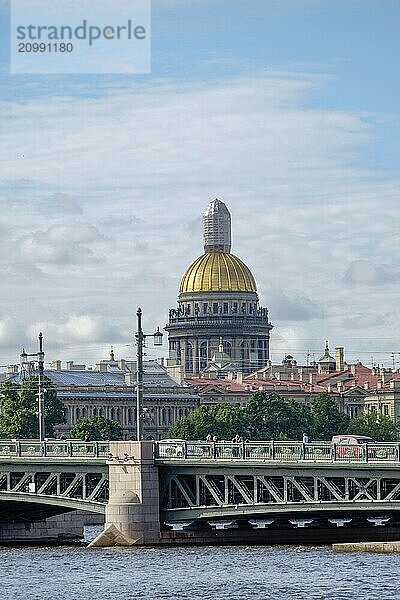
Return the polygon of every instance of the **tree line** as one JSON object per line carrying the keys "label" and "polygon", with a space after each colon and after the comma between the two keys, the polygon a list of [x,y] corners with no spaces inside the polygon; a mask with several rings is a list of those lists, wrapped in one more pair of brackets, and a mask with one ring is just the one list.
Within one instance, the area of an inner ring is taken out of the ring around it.
{"label": "tree line", "polygon": [[[329,440],[333,435],[347,433],[370,436],[377,441],[397,441],[399,427],[388,417],[374,413],[362,414],[352,419],[338,409],[334,399],[327,393],[321,394],[314,399],[310,407],[292,400],[287,401],[279,395],[258,391],[253,394],[247,405],[223,403],[211,407],[201,406],[186,417],[179,420],[168,432],[168,437],[196,440],[205,439],[207,435],[217,436],[219,440],[230,440],[236,435],[248,440],[301,439],[304,432],[311,440]],[[0,438],[38,438],[38,378],[33,376],[26,378],[19,384],[7,380],[0,388]],[[72,428],[70,434],[71,438],[94,440],[122,439],[122,428],[119,423],[100,416],[80,418]],[[44,405],[45,437],[53,437],[56,425],[66,424],[64,404],[57,396],[57,391],[50,379],[44,378]]]}
{"label": "tree line", "polygon": [[210,407],[202,406],[177,422],[168,432],[168,437],[192,440],[203,440],[208,435],[216,436],[219,440],[231,440],[236,434],[247,440],[270,440],[301,439],[305,432],[310,440],[330,440],[333,435],[345,433],[370,436],[377,441],[397,441],[398,428],[391,418],[374,413],[362,414],[354,418],[350,418],[338,409],[334,399],[326,392],[321,394],[314,399],[310,407],[293,400],[286,400],[277,394],[258,391],[253,394],[247,405],[223,403]]}
{"label": "tree line", "polygon": [[[0,439],[37,439],[39,435],[38,416],[38,377],[32,376],[25,378],[20,384],[8,380],[0,387]],[[92,417],[79,419],[72,428],[69,435],[71,438],[89,440],[87,441],[116,440],[122,439],[122,427],[118,422],[110,420],[102,416],[94,416]],[[53,382],[45,376],[43,381],[44,395],[44,409],[45,437],[54,438],[55,427],[66,423],[65,412],[65,406],[59,398]]]}

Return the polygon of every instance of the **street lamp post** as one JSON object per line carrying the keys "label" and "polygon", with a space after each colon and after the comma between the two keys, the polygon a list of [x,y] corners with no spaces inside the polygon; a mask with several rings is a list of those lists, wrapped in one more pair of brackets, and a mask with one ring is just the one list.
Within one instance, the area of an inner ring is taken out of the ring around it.
{"label": "street lamp post", "polygon": [[37,395],[38,401],[38,418],[39,440],[41,443],[44,439],[45,435],[44,406],[44,390],[43,386],[44,380],[44,362],[43,339],[43,335],[41,331],[38,336],[38,352],[29,354],[23,350],[20,356],[22,366],[23,365],[28,363],[28,357],[32,357],[35,358],[38,365],[38,391]]}
{"label": "street lamp post", "polygon": [[[142,327],[142,311],[140,306],[137,311],[137,331],[135,336],[137,348],[137,379],[136,402],[136,437],[138,441],[143,440],[143,427],[144,421],[143,398],[143,388],[144,390],[143,381],[144,376],[143,361],[143,355],[144,341],[148,334],[144,334]],[[154,345],[158,346],[162,345],[163,334],[159,331],[159,327],[157,327],[157,331],[153,334],[154,341]]]}
{"label": "street lamp post", "polygon": [[39,431],[39,440],[43,442],[45,435],[44,408],[44,391],[43,387],[44,379],[44,363],[43,340],[43,335],[41,331],[38,336],[39,342],[39,350],[37,354],[38,368],[38,409]]}

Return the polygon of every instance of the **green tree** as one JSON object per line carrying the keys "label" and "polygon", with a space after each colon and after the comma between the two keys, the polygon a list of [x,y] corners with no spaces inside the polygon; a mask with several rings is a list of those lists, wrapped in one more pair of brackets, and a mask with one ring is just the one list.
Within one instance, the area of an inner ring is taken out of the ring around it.
{"label": "green tree", "polygon": [[312,403],[312,424],[311,435],[312,439],[323,440],[330,440],[333,435],[344,433],[348,430],[350,420],[348,416],[340,411],[335,401],[326,391],[315,398]]}
{"label": "green tree", "polygon": [[302,433],[310,431],[312,419],[310,409],[306,406],[293,401],[286,401],[280,396],[275,393],[271,394],[261,391],[254,393],[250,401],[245,409],[245,418],[247,423],[246,432],[246,438],[253,440],[286,439],[301,439]]}
{"label": "green tree", "polygon": [[244,413],[239,404],[222,403],[211,407],[202,406],[191,412],[188,416],[181,419],[172,427],[168,433],[168,438],[178,438],[190,440],[204,440],[209,435],[216,435],[218,439],[232,439],[236,434],[245,435],[246,431],[246,422],[244,417]]}
{"label": "green tree", "polygon": [[[0,390],[0,436],[4,438],[37,438],[39,434],[38,413],[38,377],[31,376],[24,379],[20,385],[6,380]],[[44,377],[43,385],[44,389],[44,410],[45,436],[50,437],[54,436],[54,425],[65,423],[65,408],[62,402],[58,399],[56,390],[50,379]]]}
{"label": "green tree", "polygon": [[220,439],[230,440],[237,434],[243,437],[247,437],[247,422],[245,410],[237,403],[233,404],[227,403],[221,403],[211,407],[211,412],[215,420],[215,434]]}
{"label": "green tree", "polygon": [[348,433],[359,435],[364,435],[372,437],[376,441],[397,441],[398,439],[399,426],[388,416],[381,415],[373,412],[362,414],[352,419],[351,420],[348,429]]}
{"label": "green tree", "polygon": [[70,434],[72,438],[85,439],[92,441],[111,440],[122,440],[122,428],[119,422],[113,421],[101,416],[94,416],[92,417],[78,419],[72,428]]}
{"label": "green tree", "polygon": [[208,434],[220,436],[220,430],[217,434],[217,422],[212,410],[205,406],[200,406],[199,408],[191,412],[188,416],[181,419],[169,430],[168,435],[169,438],[176,438],[196,440],[205,439]]}

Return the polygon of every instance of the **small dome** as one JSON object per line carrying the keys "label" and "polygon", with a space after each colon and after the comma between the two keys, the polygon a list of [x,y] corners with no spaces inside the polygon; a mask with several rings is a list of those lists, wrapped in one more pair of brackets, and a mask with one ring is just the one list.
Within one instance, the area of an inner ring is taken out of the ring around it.
{"label": "small dome", "polygon": [[330,364],[336,363],[336,361],[329,353],[329,349],[328,340],[326,340],[326,343],[324,355],[319,359],[318,363],[332,363]]}
{"label": "small dome", "polygon": [[210,252],[202,255],[195,260],[188,268],[182,278],[179,291],[182,293],[224,291],[233,292],[257,292],[256,283],[252,274],[248,267],[237,257],[227,252]]}

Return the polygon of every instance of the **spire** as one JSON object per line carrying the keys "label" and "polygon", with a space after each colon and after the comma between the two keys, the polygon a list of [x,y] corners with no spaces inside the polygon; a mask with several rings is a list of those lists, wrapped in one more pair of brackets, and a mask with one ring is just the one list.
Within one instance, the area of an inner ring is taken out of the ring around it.
{"label": "spire", "polygon": [[115,359],[113,347],[111,344],[110,351],[110,361],[116,362],[115,361]]}
{"label": "spire", "polygon": [[224,351],[223,347],[223,343],[222,336],[220,336],[219,341],[219,345],[218,352],[223,353]]}
{"label": "spire", "polygon": [[226,206],[222,201],[215,199],[208,206],[203,216],[203,228],[204,250],[206,253],[213,252],[225,252],[229,253],[231,248],[231,216],[229,211]]}

